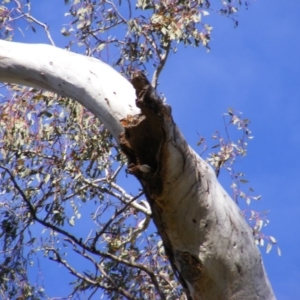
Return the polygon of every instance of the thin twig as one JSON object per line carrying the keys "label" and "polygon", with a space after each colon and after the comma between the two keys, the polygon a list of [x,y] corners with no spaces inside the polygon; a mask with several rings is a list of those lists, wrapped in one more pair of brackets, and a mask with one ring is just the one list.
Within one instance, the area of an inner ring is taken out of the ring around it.
{"label": "thin twig", "polygon": [[112,6],[119,17],[123,22],[124,23],[125,23],[126,25],[127,21],[121,14],[116,7],[114,3],[111,2],[106,0],[107,1],[104,1]]}
{"label": "thin twig", "polygon": [[[162,300],[165,300],[166,298],[164,294],[161,290],[159,284],[155,275],[153,271],[150,269],[141,264],[126,260],[123,259],[110,253],[104,253],[101,251],[96,251],[98,252],[93,254],[96,254],[101,255],[106,258],[112,259],[114,261],[127,265],[127,266],[139,269],[149,275]],[[74,246],[74,245],[73,241],[67,238],[64,239],[64,240],[70,243]],[[87,251],[91,252],[90,250]]]}
{"label": "thin twig", "polygon": [[35,18],[29,14],[22,11],[21,8],[21,4],[17,1],[15,1],[18,5],[17,11],[21,14],[28,19],[32,21],[43,28],[44,29],[49,40],[51,44],[51,45],[55,46],[55,45],[54,41],[53,41],[47,25],[39,21]]}
{"label": "thin twig", "polygon": [[159,55],[160,62],[159,62],[158,66],[154,72],[152,79],[152,85],[155,89],[157,87],[158,81],[159,76],[165,65],[171,48],[171,43],[170,41],[165,49],[165,53]]}
{"label": "thin twig", "polygon": [[[125,205],[122,209],[116,211],[115,213],[110,219],[103,227],[101,230],[102,231],[97,232],[92,245],[91,247],[93,248],[96,247],[96,244],[100,236],[104,234],[109,226],[110,226],[113,221],[131,205],[131,203],[141,196],[143,193],[142,191],[141,193],[137,195],[138,196],[132,198],[132,200]],[[150,217],[148,216],[145,217],[148,218],[150,223]],[[133,234],[132,235],[133,237]]]}
{"label": "thin twig", "polygon": [[[110,287],[100,283],[98,279],[97,281],[91,279],[91,277],[85,276],[78,272],[68,264],[66,260],[63,260],[57,250],[53,248],[46,248],[46,250],[54,252],[54,253],[56,257],[49,257],[50,260],[56,261],[60,263],[66,267],[70,272],[70,273],[84,281],[85,281],[92,285],[100,287],[106,290],[111,290],[116,291],[120,294],[131,300],[137,300],[137,298],[132,295],[127,291],[120,287],[113,284],[113,285],[114,286]],[[110,281],[113,283],[113,281],[110,277]],[[82,255],[87,258],[87,256],[83,254]],[[91,260],[90,256],[89,259]]]}
{"label": "thin twig", "polygon": [[129,202],[131,202],[130,204],[132,207],[141,212],[149,216],[151,216],[152,215],[150,210],[145,208],[135,201],[132,202],[131,201],[133,197],[127,194],[124,189],[123,189],[119,186],[113,182],[109,181],[110,182],[106,182],[111,185],[114,189],[121,193],[121,195],[112,191],[112,190],[99,186],[94,183],[94,181],[90,181],[82,177],[82,181],[91,186],[96,188],[100,190],[101,192],[106,193],[118,199],[123,203],[126,205]]}

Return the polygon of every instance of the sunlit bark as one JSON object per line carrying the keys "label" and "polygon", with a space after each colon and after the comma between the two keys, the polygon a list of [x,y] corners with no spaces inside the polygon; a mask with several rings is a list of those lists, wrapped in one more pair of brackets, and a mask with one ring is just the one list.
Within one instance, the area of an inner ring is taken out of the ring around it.
{"label": "sunlit bark", "polygon": [[135,105],[135,92],[131,84],[123,77],[108,65],[94,58],[73,53],[62,49],[47,45],[39,44],[27,44],[11,42],[0,40],[0,80],[4,82],[19,84],[52,91],[60,95],[72,98],[82,104],[102,121],[117,140],[119,135],[123,130],[119,120],[130,114],[135,114],[139,112]]}
{"label": "sunlit bark", "polygon": [[160,100],[145,77],[138,72],[133,80],[137,96],[131,84],[110,67],[95,59],[86,57],[45,45],[29,45],[0,41],[0,81],[22,84],[50,90],[78,101],[101,119],[119,142],[129,161],[128,170],[140,180],[152,209],[153,217],[164,243],[166,252],[169,257],[175,272],[186,289],[191,299],[275,299],[263,266],[262,261],[251,231],[239,209],[219,183],[212,168],[189,147],[172,119],[171,109]]}

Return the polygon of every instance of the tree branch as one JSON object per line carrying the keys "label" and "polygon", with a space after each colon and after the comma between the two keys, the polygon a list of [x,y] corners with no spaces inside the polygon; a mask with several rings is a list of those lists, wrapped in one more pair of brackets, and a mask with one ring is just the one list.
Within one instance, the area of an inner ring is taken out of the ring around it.
{"label": "tree branch", "polygon": [[[65,236],[64,240],[72,244],[75,251],[75,245],[79,246],[86,251],[118,262],[126,265],[130,267],[137,268],[143,271],[148,274],[161,297],[161,299],[165,299],[165,297],[159,286],[158,282],[153,272],[148,268],[140,264],[120,258],[110,253],[107,253],[102,251],[96,250],[95,243],[90,246],[86,246],[81,239],[78,239],[72,235],[68,232],[52,224],[42,220],[36,215],[36,210],[24,193],[23,191],[16,181],[12,173],[7,168],[0,165],[0,168],[6,171],[8,174],[16,189],[19,193],[26,204],[34,220],[40,224],[57,232]],[[53,248],[47,248],[56,253],[58,259],[56,260],[58,261],[66,266],[72,274],[84,280],[87,280],[73,268],[67,264],[67,262],[61,259],[58,252]],[[100,286],[99,282],[89,281],[89,283],[95,285]],[[134,201],[137,197],[133,197],[131,201]],[[126,204],[130,206],[130,202]],[[140,195],[136,196],[140,198]],[[129,298],[130,299],[136,299],[134,298]],[[105,286],[101,286],[103,288]]]}
{"label": "tree branch", "polygon": [[[77,271],[67,263],[67,261],[62,259],[59,253],[56,249],[49,247],[45,249],[52,252],[56,255],[53,257],[49,257],[49,259],[60,263],[69,270],[71,274],[72,274],[76,277],[90,284],[90,285],[97,286],[106,290],[110,290],[118,292],[120,294],[130,300],[137,300],[137,298],[132,295],[127,291],[121,287],[115,285],[113,280],[105,273],[103,275],[111,282],[112,286],[106,286],[108,285],[103,284],[98,280],[92,280],[89,276],[85,276]],[[82,255],[86,258],[87,258],[91,261],[98,267],[98,264],[94,261],[88,256],[84,254],[80,253]]]}
{"label": "tree branch", "polygon": [[[154,221],[163,240],[166,252],[175,271],[191,299],[237,299],[250,300],[254,297],[258,299],[275,299],[251,230],[236,205],[219,183],[212,168],[188,146],[172,118],[170,107],[163,103],[145,76],[138,72],[132,82],[136,90],[138,108],[135,108],[135,96],[132,86],[111,68],[95,59],[78,55],[51,47],[38,45],[27,45],[0,41],[0,80],[44,88],[74,99],[82,104],[104,122],[108,128],[119,142],[129,161],[128,171],[137,177],[143,187],[148,201],[151,207]],[[143,266],[119,258],[114,255],[90,248],[67,232],[41,220],[35,214],[35,210],[20,189],[16,187],[24,199],[36,221],[66,236],[75,244],[92,253],[147,271]]]}
{"label": "tree branch", "polygon": [[83,105],[101,120],[117,141],[123,129],[119,121],[128,115],[133,115],[140,112],[135,105],[135,93],[133,87],[127,80],[106,64],[94,58],[88,57],[63,50],[52,46],[40,44],[27,44],[11,42],[0,40],[0,81],[11,83],[24,85],[51,91],[63,96],[69,97]]}

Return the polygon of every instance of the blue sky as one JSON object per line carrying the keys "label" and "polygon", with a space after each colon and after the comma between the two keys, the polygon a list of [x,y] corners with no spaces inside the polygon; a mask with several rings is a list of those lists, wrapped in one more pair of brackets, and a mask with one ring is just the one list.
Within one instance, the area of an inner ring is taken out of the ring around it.
{"label": "blue sky", "polygon": [[[300,35],[299,1],[289,1],[287,5],[284,1],[258,0],[253,2],[247,11],[243,9],[239,12],[239,25],[235,30],[231,21],[225,18],[211,16],[211,22],[213,29],[210,54],[203,48],[196,49],[190,48],[182,49],[176,55],[172,55],[160,80],[159,90],[166,95],[168,103],[172,106],[174,118],[190,144],[195,148],[200,135],[209,138],[214,131],[223,127],[222,115],[230,107],[243,112],[243,116],[251,119],[251,127],[254,138],[250,143],[248,156],[235,167],[244,172],[256,192],[262,195],[262,200],[258,203],[252,203],[251,209],[264,210],[268,208],[270,223],[265,229],[265,233],[273,236],[277,239],[283,255],[278,256],[275,248],[268,254],[262,249],[264,263],[273,288],[278,299],[300,299],[300,198],[298,190],[300,186],[300,177],[299,173],[300,161],[298,153],[300,146]],[[34,1],[33,6],[41,19],[51,24],[51,32],[57,44],[62,46],[65,44],[59,33],[64,8],[57,10],[51,1]],[[30,42],[47,42],[45,35],[38,34],[30,38]],[[18,34],[18,41],[27,42],[27,38],[21,38]],[[55,21],[58,25],[52,25]]]}

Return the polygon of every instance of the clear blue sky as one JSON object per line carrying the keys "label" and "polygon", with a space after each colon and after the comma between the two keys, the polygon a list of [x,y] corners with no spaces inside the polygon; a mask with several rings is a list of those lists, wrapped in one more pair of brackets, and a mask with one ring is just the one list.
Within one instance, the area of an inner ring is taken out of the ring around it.
{"label": "clear blue sky", "polygon": [[[275,248],[266,256],[264,247],[262,253],[266,269],[277,298],[281,300],[300,299],[300,196],[298,190],[300,186],[300,177],[299,173],[300,161],[298,152],[300,147],[300,20],[299,16],[300,1],[290,1],[256,0],[248,11],[241,9],[238,28],[234,29],[231,21],[220,17],[213,17],[211,22],[214,29],[212,35],[211,52],[207,54],[203,48],[195,49],[189,48],[172,55],[160,80],[160,89],[166,96],[173,109],[174,118],[190,144],[195,148],[199,135],[208,137],[217,129],[221,129],[223,125],[222,116],[229,106],[243,112],[244,116],[250,119],[254,138],[249,146],[249,153],[244,162],[240,163],[237,167],[246,174],[256,192],[264,197],[260,202],[253,204],[252,209],[262,210],[269,209],[270,225],[265,229],[265,233],[275,236],[282,251],[282,257],[278,256]],[[59,33],[64,8],[58,10],[52,1],[33,1],[33,7],[39,14],[40,19],[50,24],[59,23],[51,26],[51,32],[58,45],[65,45]],[[30,42],[46,42],[45,35],[36,35]],[[19,41],[29,41],[19,37]],[[46,265],[51,274],[50,265]]]}

